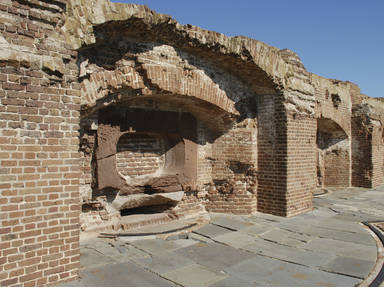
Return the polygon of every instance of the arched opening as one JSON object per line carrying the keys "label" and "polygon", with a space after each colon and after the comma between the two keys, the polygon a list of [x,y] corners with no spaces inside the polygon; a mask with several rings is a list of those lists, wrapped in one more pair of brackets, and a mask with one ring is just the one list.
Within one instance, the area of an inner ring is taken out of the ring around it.
{"label": "arched opening", "polygon": [[329,119],[323,118],[319,118],[317,121],[317,184],[319,188],[330,187],[349,187],[350,185],[351,170],[350,149],[350,143],[348,135],[345,132],[337,123]]}

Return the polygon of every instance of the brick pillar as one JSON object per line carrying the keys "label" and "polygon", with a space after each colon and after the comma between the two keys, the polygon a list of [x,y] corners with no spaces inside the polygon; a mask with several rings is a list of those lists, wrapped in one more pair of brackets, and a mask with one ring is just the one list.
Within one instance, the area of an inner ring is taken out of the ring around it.
{"label": "brick pillar", "polygon": [[258,121],[259,125],[258,142],[258,199],[258,211],[281,216],[290,216],[311,210],[312,206],[312,192],[316,186],[316,169],[315,152],[316,120],[312,117],[307,117],[287,114],[283,102],[283,96],[277,95],[275,96],[263,96],[259,97],[258,108]]}
{"label": "brick pillar", "polygon": [[314,116],[306,116],[302,115],[288,114],[287,119],[287,127],[286,131],[287,135],[287,179],[286,202],[286,216],[291,216],[311,210],[312,210],[312,193],[316,187],[316,136],[317,122]]}
{"label": "brick pillar", "polygon": [[384,141],[383,134],[383,128],[378,125],[373,127],[372,138],[372,170],[373,168],[372,175],[372,187],[376,187],[384,184],[384,152],[383,139]]}
{"label": "brick pillar", "polygon": [[261,212],[282,216],[286,216],[286,207],[287,173],[286,150],[286,141],[287,137],[286,132],[284,107],[282,104],[282,96],[267,96],[258,96],[258,177],[257,200],[257,209]]}
{"label": "brick pillar", "polygon": [[372,187],[372,177],[373,173],[372,156],[372,137],[373,127],[365,124],[365,120],[361,117],[354,117],[351,119],[352,135],[352,140],[351,144],[352,154],[352,186],[369,188]]}
{"label": "brick pillar", "polygon": [[367,116],[363,115],[364,116],[357,116],[352,118],[352,186],[372,188],[384,184],[383,163],[384,159],[383,136],[383,131],[382,127],[374,122]]}

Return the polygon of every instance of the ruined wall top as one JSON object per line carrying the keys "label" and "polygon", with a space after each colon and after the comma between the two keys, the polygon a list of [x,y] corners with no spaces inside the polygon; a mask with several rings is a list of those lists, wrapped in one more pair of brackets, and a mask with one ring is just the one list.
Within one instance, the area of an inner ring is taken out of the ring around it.
{"label": "ruined wall top", "polygon": [[359,105],[367,97],[361,94],[358,86],[353,83],[327,79],[308,72],[297,54],[287,49],[282,50],[259,41],[242,36],[229,37],[217,32],[205,30],[191,25],[182,25],[168,15],[157,13],[142,5],[113,3],[108,0],[68,0],[65,25],[62,29],[69,44],[75,49],[95,45],[102,42],[120,38],[132,38],[147,42],[157,42],[173,46],[193,53],[203,57],[214,57],[217,62],[227,63],[229,69],[235,65],[245,71],[252,69],[252,74],[259,73],[258,78],[263,78],[265,82],[271,83],[268,92],[274,90],[280,92],[284,95],[287,111],[298,113],[315,114],[315,90],[319,88],[335,91],[342,96],[352,105]]}

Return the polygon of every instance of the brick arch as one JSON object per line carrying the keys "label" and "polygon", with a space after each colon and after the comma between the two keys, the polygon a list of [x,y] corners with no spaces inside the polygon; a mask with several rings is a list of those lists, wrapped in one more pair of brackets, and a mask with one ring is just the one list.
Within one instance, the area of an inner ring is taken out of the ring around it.
{"label": "brick arch", "polygon": [[349,120],[341,113],[336,113],[332,111],[323,110],[321,114],[317,117],[317,121],[326,121],[331,122],[336,126],[338,126],[349,138],[351,135],[351,124]]}
{"label": "brick arch", "polygon": [[81,85],[82,99],[82,106],[90,110],[96,106],[98,102],[111,94],[122,92],[125,90],[131,91],[132,94],[148,96],[163,94],[172,94],[187,97],[191,99],[205,102],[224,112],[235,115],[240,115],[235,106],[235,102],[228,97],[225,91],[220,88],[212,79],[198,70],[186,71],[178,67],[170,67],[161,65],[149,64],[143,64],[140,69],[145,72],[145,78],[132,67],[125,67],[112,71],[105,70],[91,74],[88,79],[83,80]]}
{"label": "brick arch", "polygon": [[317,120],[317,129],[322,132],[341,137],[345,138],[349,138],[349,133],[348,126],[344,123],[339,121],[335,121],[337,120],[325,117],[319,117]]}
{"label": "brick arch", "polygon": [[318,186],[323,187],[349,187],[351,184],[351,175],[352,177],[351,168],[351,149],[350,151],[351,144],[350,137],[344,128],[331,119],[322,117],[317,119],[317,168]]}

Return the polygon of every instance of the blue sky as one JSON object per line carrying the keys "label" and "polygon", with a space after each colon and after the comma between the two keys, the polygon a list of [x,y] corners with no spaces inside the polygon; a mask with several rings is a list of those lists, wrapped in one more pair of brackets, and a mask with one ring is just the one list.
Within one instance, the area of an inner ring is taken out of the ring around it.
{"label": "blue sky", "polygon": [[259,40],[282,49],[287,48],[298,53],[308,71],[312,72],[325,77],[354,82],[360,86],[362,92],[372,97],[384,97],[384,0],[278,0],[188,0],[134,0],[128,1],[121,0],[112,2],[119,2],[143,4],[158,12],[170,15],[182,24],[192,24],[209,30],[213,30],[231,36],[242,35]]}

